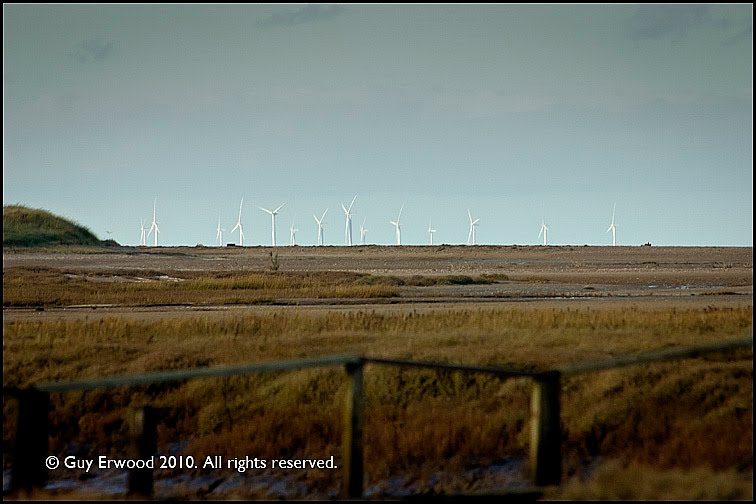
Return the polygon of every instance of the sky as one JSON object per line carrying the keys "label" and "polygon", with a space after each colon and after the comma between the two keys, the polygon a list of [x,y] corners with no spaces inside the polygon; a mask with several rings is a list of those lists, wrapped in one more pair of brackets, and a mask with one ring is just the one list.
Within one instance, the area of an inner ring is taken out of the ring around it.
{"label": "sky", "polygon": [[318,227],[312,215],[325,211],[324,238],[326,245],[345,244],[345,211],[353,197],[352,243],[360,243],[360,224],[367,229],[366,244],[395,244],[394,221],[401,207],[401,244],[427,244],[432,222],[434,243],[466,244],[473,216],[478,244],[542,244],[541,223],[548,225],[548,245],[610,245],[613,210],[617,245],[753,246],[753,4],[3,4],[3,203],[46,209],[85,226],[102,239],[111,238],[124,245],[139,245],[141,220],[149,229],[155,207],[161,245],[215,245],[219,218],[225,243],[239,243],[239,234],[230,232],[238,220],[241,198],[245,245],[271,245],[271,217],[260,209],[284,206],[277,216],[277,245],[289,245],[292,223],[298,245],[315,245]]}

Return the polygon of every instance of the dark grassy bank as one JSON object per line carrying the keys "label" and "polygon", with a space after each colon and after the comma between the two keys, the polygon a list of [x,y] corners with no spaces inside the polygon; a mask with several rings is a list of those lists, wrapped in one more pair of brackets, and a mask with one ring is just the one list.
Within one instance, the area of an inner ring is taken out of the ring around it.
{"label": "dark grassy bank", "polygon": [[99,240],[90,230],[81,225],[42,209],[35,209],[20,205],[8,205],[3,207],[3,247],[19,248],[40,247],[58,245],[101,245],[113,243],[112,240],[104,241]]}

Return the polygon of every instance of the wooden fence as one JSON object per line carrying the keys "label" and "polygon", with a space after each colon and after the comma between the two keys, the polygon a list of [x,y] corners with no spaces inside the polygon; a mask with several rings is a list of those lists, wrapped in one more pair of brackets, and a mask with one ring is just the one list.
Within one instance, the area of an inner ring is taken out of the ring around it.
{"label": "wooden fence", "polygon": [[[348,384],[343,408],[342,453],[342,480],[341,497],[346,498],[361,498],[364,489],[363,442],[363,375],[366,364],[489,374],[501,378],[529,377],[533,382],[531,398],[530,478],[535,488],[559,484],[562,470],[561,461],[560,393],[562,376],[654,362],[698,357],[706,354],[753,347],[753,338],[749,337],[720,343],[689,348],[675,348],[652,352],[615,357],[603,360],[565,365],[541,373],[508,368],[455,365],[441,363],[364,357],[347,355],[212,368],[204,368],[54,383],[42,383],[23,389],[4,387],[4,394],[18,399],[18,416],[11,481],[11,491],[26,490],[43,487],[47,480],[45,461],[48,455],[48,416],[50,408],[50,394],[106,388],[184,381],[191,379],[227,377],[258,373],[275,372],[338,366],[343,367]],[[133,442],[130,457],[143,460],[153,456],[156,450],[157,411],[148,406],[132,412],[129,422]],[[129,475],[129,492],[136,495],[151,496],[153,488],[151,469],[133,469]]]}

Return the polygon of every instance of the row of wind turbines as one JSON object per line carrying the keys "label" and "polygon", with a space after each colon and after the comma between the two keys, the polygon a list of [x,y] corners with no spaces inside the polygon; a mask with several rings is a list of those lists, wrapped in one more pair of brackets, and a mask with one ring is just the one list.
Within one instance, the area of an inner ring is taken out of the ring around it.
{"label": "row of wind turbines", "polygon": [[[141,227],[140,246],[146,246],[148,238],[154,233],[154,246],[158,246],[158,236],[160,232],[156,217],[156,197],[153,206],[153,218],[149,231],[145,226],[145,220],[141,219]],[[348,207],[341,203],[345,216],[345,243],[348,247],[353,245],[352,224],[352,208],[357,197],[356,194]],[[273,247],[277,246],[276,237],[276,217],[278,213],[286,204],[285,202],[273,210],[258,206],[257,207],[271,216],[271,241]],[[467,240],[467,245],[476,245],[476,229],[480,220],[479,218],[474,218],[468,208],[468,216],[470,225]],[[317,246],[324,246],[324,220],[328,207],[319,218],[316,214],[312,215],[317,225]],[[230,233],[239,232],[239,245],[244,247],[244,229],[241,221],[244,197],[241,197],[238,219]],[[404,205],[403,203],[395,220],[389,221],[395,228],[396,245],[401,245],[401,225],[400,220]],[[616,204],[615,202],[611,222],[607,232],[612,232],[612,245],[616,247],[616,231],[617,227],[615,223]],[[548,245],[548,227],[543,219],[538,237],[543,237],[543,245]],[[221,218],[219,214],[216,238],[219,246],[223,246],[223,233],[225,229],[221,227]],[[360,227],[360,244],[364,245],[368,229],[365,228],[366,217]],[[296,234],[299,230],[294,227],[294,221],[290,228],[290,246],[296,245]],[[437,231],[433,228],[431,219],[428,227],[429,245],[433,245],[433,234]]]}
{"label": "row of wind turbines", "polygon": [[[350,247],[354,244],[353,240],[352,209],[357,196],[355,195],[348,207],[341,203],[345,216],[345,244]],[[314,213],[313,217],[317,225],[317,246],[324,246],[323,229],[324,219],[328,208],[319,217]],[[286,203],[284,203],[274,210],[270,210],[262,207],[257,207],[270,214],[272,219],[272,246],[277,246],[276,237],[276,228],[275,219],[278,212]],[[470,230],[468,236],[468,245],[476,245],[476,235],[475,230],[480,219],[473,219],[468,208],[468,213],[470,220]],[[396,244],[401,246],[401,216],[404,204],[402,204],[396,220],[389,221],[395,228]],[[243,196],[240,203],[239,217],[236,224],[231,232],[239,231],[239,242],[243,247],[243,226],[241,219],[243,204]],[[223,245],[222,233],[226,230],[221,227],[220,214],[216,231],[216,237],[219,247]],[[360,226],[360,244],[364,245],[366,236],[368,231],[365,227],[367,216]],[[290,230],[290,246],[296,245],[296,233],[300,230],[295,228],[293,221]],[[428,226],[429,244],[433,246],[433,234],[437,231],[432,228],[432,220]]]}

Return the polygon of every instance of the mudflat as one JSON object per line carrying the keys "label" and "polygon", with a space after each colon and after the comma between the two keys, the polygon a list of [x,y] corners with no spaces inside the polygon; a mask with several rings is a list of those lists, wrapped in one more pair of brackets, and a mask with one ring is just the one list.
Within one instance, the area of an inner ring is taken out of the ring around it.
{"label": "mudflat", "polygon": [[[47,308],[43,311],[4,307],[5,319],[93,316],[95,308],[98,315],[153,318],[188,316],[200,310],[204,316],[222,316],[237,310],[303,309],[312,310],[349,310],[369,308],[375,310],[435,310],[474,305],[483,308],[500,308],[516,302],[518,308],[560,306],[578,303],[582,306],[600,306],[628,303],[647,306],[714,306],[751,304],[753,295],[753,256],[751,247],[703,247],[487,246],[439,246],[267,247],[123,247],[82,251],[3,251],[3,269],[53,269],[94,282],[170,282],[205,274],[240,274],[271,271],[274,254],[280,273],[341,271],[402,279],[417,277],[450,277],[450,281],[435,285],[400,285],[398,296],[365,299],[333,298],[282,298],[255,305],[222,305],[201,303],[166,306],[73,305]],[[490,276],[491,282],[466,284],[464,277]]]}

